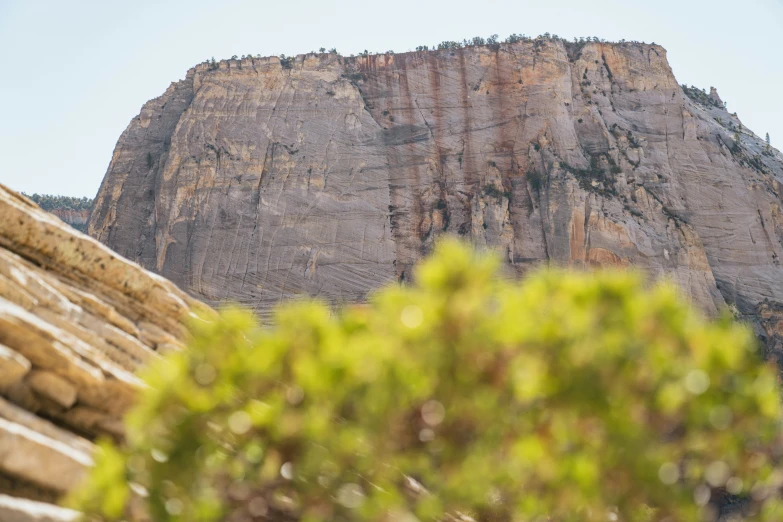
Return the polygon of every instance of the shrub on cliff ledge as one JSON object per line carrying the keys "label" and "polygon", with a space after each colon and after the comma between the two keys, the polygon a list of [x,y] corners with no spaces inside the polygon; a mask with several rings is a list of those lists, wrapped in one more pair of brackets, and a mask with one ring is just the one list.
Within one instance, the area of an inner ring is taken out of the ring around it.
{"label": "shrub on cliff ledge", "polygon": [[189,349],[152,365],[144,376],[149,385],[129,419],[126,448],[105,445],[86,487],[76,495],[76,505],[90,513],[133,519],[140,510],[156,521],[237,520],[445,520],[449,519],[595,521],[694,520],[716,514],[710,499],[728,492],[745,501],[746,514],[765,520],[782,519],[776,493],[783,479],[772,463],[779,431],[780,403],[774,370],[758,361],[751,332],[727,318],[710,323],[689,307],[669,283],[647,288],[636,274],[540,272],[517,284],[498,278],[499,261],[448,240],[419,269],[412,287],[391,286],[373,295],[369,304],[332,313],[326,305],[310,301],[286,304],[277,310],[273,327],[262,329],[248,312],[227,309],[216,322],[195,322]]}

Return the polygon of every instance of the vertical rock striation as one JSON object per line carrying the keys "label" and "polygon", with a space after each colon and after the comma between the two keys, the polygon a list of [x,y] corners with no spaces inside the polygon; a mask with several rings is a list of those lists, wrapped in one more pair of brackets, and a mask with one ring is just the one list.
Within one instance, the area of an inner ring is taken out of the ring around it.
{"label": "vertical rock striation", "polygon": [[237,301],[262,313],[282,298],[306,293],[335,301],[363,299],[369,291],[390,280],[404,280],[440,233],[455,233],[502,252],[512,272],[520,275],[544,262],[576,267],[632,266],[672,278],[710,314],[728,303],[756,322],[772,350],[783,346],[778,307],[783,298],[781,187],[783,158],[725,111],[716,92],[699,96],[678,86],[661,46],[630,43],[574,45],[555,40],[541,40],[448,50],[344,58],[330,54],[300,56],[291,60],[247,58],[197,66],[159,98],[148,102],[120,138],[90,219],[89,233],[121,254],[175,281],[193,295],[210,302]]}

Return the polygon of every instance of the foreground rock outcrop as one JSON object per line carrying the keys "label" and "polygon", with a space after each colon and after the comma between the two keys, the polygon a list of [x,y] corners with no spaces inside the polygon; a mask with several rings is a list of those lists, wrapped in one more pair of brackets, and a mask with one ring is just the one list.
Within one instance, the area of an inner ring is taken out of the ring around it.
{"label": "foreground rock outcrop", "polygon": [[84,477],[86,469],[92,464],[93,439],[99,436],[123,438],[122,415],[128,410],[141,383],[133,373],[140,365],[158,357],[161,352],[180,349],[187,333],[183,322],[196,308],[207,314],[209,310],[166,280],[126,260],[93,239],[78,232],[35,205],[32,201],[0,185],[0,521],[48,521],[75,520],[76,513],[51,505]]}
{"label": "foreground rock outcrop", "polygon": [[310,54],[287,60],[250,58],[198,65],[157,99],[148,102],[120,138],[91,216],[88,232],[121,254],[159,273],[208,302],[237,301],[262,313],[282,298],[306,293],[334,301],[360,300],[385,281],[404,280],[440,233],[452,232],[501,251],[516,275],[547,262],[575,267],[632,266],[673,278],[709,314],[728,304],[755,323],[771,350],[781,350],[783,294],[781,185],[783,158],[726,111],[716,92],[684,91],[674,77],[661,46],[630,43],[568,44],[559,40],[540,40],[436,51],[345,58],[331,54]]}

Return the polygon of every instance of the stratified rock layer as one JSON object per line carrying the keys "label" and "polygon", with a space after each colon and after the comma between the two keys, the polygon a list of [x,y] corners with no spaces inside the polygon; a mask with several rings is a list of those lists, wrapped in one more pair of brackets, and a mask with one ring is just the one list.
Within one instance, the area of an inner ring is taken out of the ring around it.
{"label": "stratified rock layer", "polygon": [[56,209],[55,209],[49,211],[63,221],[80,231],[86,232],[90,213],[89,210]]}
{"label": "stratified rock layer", "polygon": [[783,298],[781,186],[783,159],[724,110],[717,95],[690,98],[676,82],[661,46],[628,43],[572,45],[553,40],[540,40],[461,49],[349,58],[312,54],[281,62],[278,58],[233,60],[199,65],[157,99],[148,102],[120,138],[89,222],[89,233],[122,254],[163,275],[207,302],[238,301],[262,313],[281,298],[308,293],[335,301],[360,299],[384,282],[405,279],[439,234],[450,231],[501,251],[516,274],[545,262],[575,267],[632,266],[673,278],[709,314],[728,303],[756,321],[773,350],[780,342],[777,305]]}
{"label": "stratified rock layer", "polygon": [[126,260],[92,238],[83,235],[23,197],[0,185],[0,520],[43,521],[76,520],[74,512],[49,505],[78,483],[92,464],[93,438],[103,435],[119,439],[123,437],[122,415],[129,409],[141,384],[133,372],[142,364],[158,357],[158,352],[180,349],[187,333],[183,321],[197,308],[208,314],[208,309],[167,281]]}

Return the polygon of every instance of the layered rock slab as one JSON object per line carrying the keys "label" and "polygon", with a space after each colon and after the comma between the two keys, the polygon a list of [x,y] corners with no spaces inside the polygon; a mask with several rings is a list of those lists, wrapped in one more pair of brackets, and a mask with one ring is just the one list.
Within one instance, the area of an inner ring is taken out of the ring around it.
{"label": "layered rock slab", "polygon": [[158,98],[147,103],[120,138],[91,215],[88,232],[123,255],[175,281],[193,295],[211,302],[237,301],[263,313],[281,299],[306,293],[333,301],[360,300],[384,282],[409,279],[412,268],[441,233],[454,233],[500,251],[516,275],[546,262],[573,267],[630,266],[672,278],[709,314],[728,304],[756,322],[774,351],[781,347],[775,309],[783,297],[780,182],[783,177],[783,158],[714,101],[691,98],[677,83],[660,46],[631,43],[570,45],[558,40],[539,40],[459,49],[346,58],[330,54],[308,54],[291,60],[246,58],[196,66]]}
{"label": "layered rock slab", "polygon": [[74,230],[27,199],[0,185],[0,517],[4,520],[74,520],[77,514],[51,505],[83,479],[92,463],[93,439],[99,436],[123,439],[122,415],[128,410],[143,383],[133,374],[141,365],[159,357],[161,351],[181,349],[187,334],[185,322],[196,310],[208,315],[210,311],[171,283],[126,260],[93,239]]}

